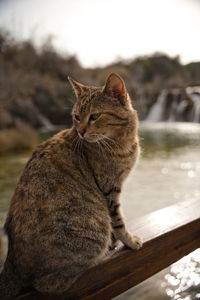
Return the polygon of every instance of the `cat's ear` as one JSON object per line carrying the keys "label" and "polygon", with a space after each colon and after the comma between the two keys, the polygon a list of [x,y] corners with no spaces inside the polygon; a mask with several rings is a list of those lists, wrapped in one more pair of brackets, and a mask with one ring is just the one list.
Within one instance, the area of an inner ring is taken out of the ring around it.
{"label": "cat's ear", "polygon": [[114,73],[111,73],[108,77],[106,81],[105,86],[103,92],[109,96],[115,98],[119,100],[122,105],[125,105],[126,101],[127,95],[125,84],[122,78],[118,75]]}
{"label": "cat's ear", "polygon": [[73,79],[69,76],[68,75],[68,79],[74,91],[76,96],[78,97],[83,93],[86,88],[87,87]]}

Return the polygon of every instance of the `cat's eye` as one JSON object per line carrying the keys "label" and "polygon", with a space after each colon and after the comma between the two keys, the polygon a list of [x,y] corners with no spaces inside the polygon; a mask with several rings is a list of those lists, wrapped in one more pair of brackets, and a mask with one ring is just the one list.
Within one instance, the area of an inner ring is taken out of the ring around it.
{"label": "cat's eye", "polygon": [[76,114],[74,116],[77,121],[80,121],[80,116]]}
{"label": "cat's eye", "polygon": [[97,119],[97,117],[98,119],[101,114],[102,113],[100,113],[94,113],[96,114],[91,114],[89,120],[93,121]]}

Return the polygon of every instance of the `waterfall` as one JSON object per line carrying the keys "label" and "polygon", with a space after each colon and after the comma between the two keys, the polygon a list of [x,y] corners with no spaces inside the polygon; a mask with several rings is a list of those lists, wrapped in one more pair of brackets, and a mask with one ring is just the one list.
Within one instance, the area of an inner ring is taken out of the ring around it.
{"label": "waterfall", "polygon": [[38,111],[37,114],[38,119],[42,125],[43,127],[43,129],[47,130],[45,131],[50,131],[54,129],[55,127],[48,118]]}
{"label": "waterfall", "polygon": [[175,93],[173,96],[173,101],[171,105],[170,113],[168,118],[168,122],[169,121],[175,122],[177,119],[177,110],[179,105],[177,103],[177,96]]}
{"label": "waterfall", "polygon": [[197,87],[187,87],[184,94],[180,89],[172,89],[168,91],[166,90],[161,91],[157,99],[157,100],[151,108],[149,112],[145,121],[152,122],[157,122],[166,121],[171,122],[182,121],[200,123],[200,87],[196,86]]}
{"label": "waterfall", "polygon": [[183,114],[186,109],[187,109],[188,105],[187,101],[186,100],[182,100],[178,105],[176,109],[176,121],[184,121],[184,119]]}
{"label": "waterfall", "polygon": [[193,96],[192,94],[193,104],[194,102],[193,111],[193,120],[191,121],[198,123],[200,122],[200,94],[198,95],[194,94]]}
{"label": "waterfall", "polygon": [[193,102],[192,117],[191,121],[197,123],[199,123],[200,121],[200,87],[188,87],[186,90],[187,93]]}
{"label": "waterfall", "polygon": [[166,101],[167,97],[166,99],[167,94],[165,90],[163,90],[158,97],[157,101],[155,103],[151,108],[147,117],[145,121],[153,122],[157,122],[162,121],[165,108]]}

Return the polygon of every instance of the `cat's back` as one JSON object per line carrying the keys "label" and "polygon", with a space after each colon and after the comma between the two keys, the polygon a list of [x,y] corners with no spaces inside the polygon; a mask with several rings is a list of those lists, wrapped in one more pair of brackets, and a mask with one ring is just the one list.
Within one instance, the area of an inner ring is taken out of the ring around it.
{"label": "cat's back", "polygon": [[[49,195],[50,197],[51,191],[47,188],[53,187],[59,180],[62,176],[62,168],[69,169],[72,167],[73,155],[70,145],[70,138],[71,130],[64,130],[55,135],[39,145],[38,146],[33,153],[26,165],[22,175],[18,183],[13,197],[11,201],[11,209],[19,202],[22,208],[24,204],[31,201],[31,198],[33,198],[37,195],[41,194],[44,200]],[[40,200],[40,197],[36,197],[34,201]]]}
{"label": "cat's back", "polygon": [[[48,226],[52,228],[60,224],[57,219],[64,215],[65,222],[70,217],[71,220],[78,215],[84,219],[91,214],[95,217],[97,211],[101,211],[104,218],[107,213],[107,207],[102,198],[100,191],[98,191],[94,180],[83,158],[74,151],[74,138],[72,129],[62,131],[46,141],[39,145],[28,162],[18,184],[14,195],[12,199],[9,213],[15,220],[16,225],[14,230],[20,232],[30,225],[31,230],[38,230],[39,227]],[[102,216],[99,216],[99,221]]]}
{"label": "cat's back", "polygon": [[[15,245],[15,251],[16,259],[22,268],[35,269],[36,255],[43,260],[50,255],[47,249],[51,249],[52,254],[56,256],[58,251],[63,247],[66,249],[76,248],[77,239],[81,242],[82,251],[87,251],[89,242],[90,247],[95,247],[96,243],[101,244],[106,248],[110,238],[110,220],[107,207],[101,194],[97,189],[94,181],[86,166],[85,161],[73,151],[73,138],[71,130],[66,130],[59,133],[45,142],[38,146],[26,166],[23,174],[17,187],[11,203],[9,212],[5,227],[8,234],[12,235],[12,239]],[[24,257],[27,261],[27,249],[29,249],[28,254],[28,261],[24,262]]]}

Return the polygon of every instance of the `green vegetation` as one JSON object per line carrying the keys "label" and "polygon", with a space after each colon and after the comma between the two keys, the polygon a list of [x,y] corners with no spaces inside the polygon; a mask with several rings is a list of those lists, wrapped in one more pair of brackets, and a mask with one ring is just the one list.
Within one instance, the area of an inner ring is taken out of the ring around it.
{"label": "green vegetation", "polygon": [[14,155],[12,154],[8,154],[1,157],[0,158],[0,211],[0,227],[2,228],[3,223],[5,220],[5,215],[8,209],[9,203],[15,187],[24,167],[25,164],[27,160],[30,155],[30,153],[19,153]]}

